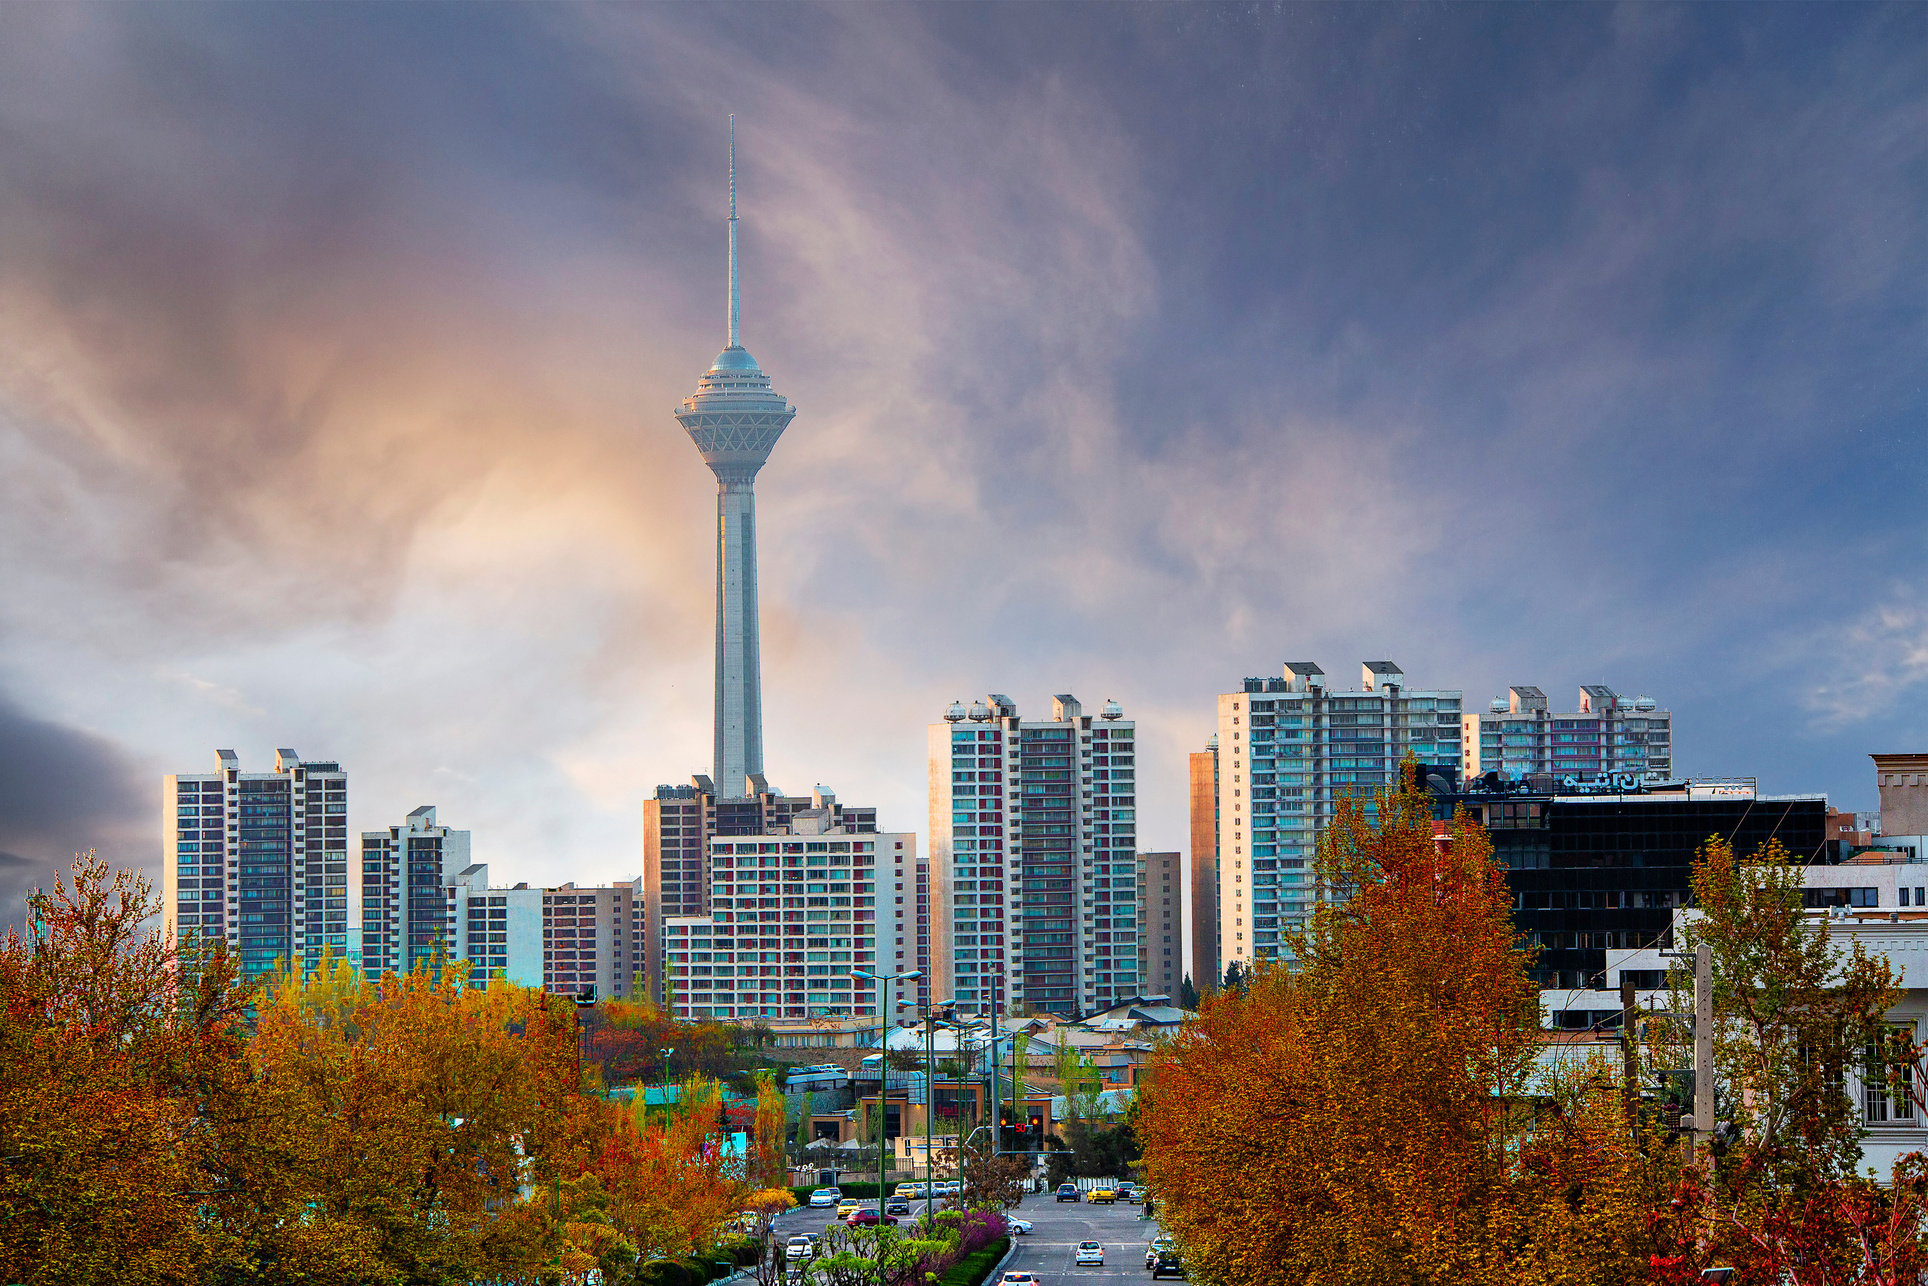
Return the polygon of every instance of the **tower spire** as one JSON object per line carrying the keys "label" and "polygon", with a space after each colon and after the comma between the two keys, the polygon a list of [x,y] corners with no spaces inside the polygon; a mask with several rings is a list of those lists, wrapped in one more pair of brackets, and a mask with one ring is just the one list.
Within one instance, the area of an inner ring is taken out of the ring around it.
{"label": "tower spire", "polygon": [[729,167],[730,206],[728,235],[729,243],[729,288],[728,347],[740,347],[739,330],[740,300],[738,278],[738,242],[735,164],[735,119],[732,113],[729,118],[730,134]]}

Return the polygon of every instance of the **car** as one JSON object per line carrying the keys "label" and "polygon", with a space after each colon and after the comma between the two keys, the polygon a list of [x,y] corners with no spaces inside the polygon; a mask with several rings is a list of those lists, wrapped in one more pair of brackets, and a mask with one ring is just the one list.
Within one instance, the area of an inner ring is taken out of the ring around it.
{"label": "car", "polygon": [[835,1217],[840,1220],[847,1220],[849,1216],[861,1208],[861,1202],[855,1198],[841,1198],[837,1204]]}
{"label": "car", "polygon": [[921,1185],[913,1182],[906,1182],[898,1184],[893,1194],[897,1198],[909,1200],[922,1198],[923,1194]]}
{"label": "car", "polygon": [[1186,1276],[1182,1260],[1175,1250],[1161,1253],[1152,1268],[1152,1277],[1155,1279],[1169,1275],[1183,1280]]}
{"label": "car", "polygon": [[1012,1270],[1005,1273],[1001,1280],[1000,1286],[1037,1286],[1037,1278],[1033,1273],[1027,1270]]}
{"label": "car", "polygon": [[885,1214],[902,1218],[910,1218],[911,1211],[910,1204],[906,1201],[894,1199],[885,1205]]}
{"label": "car", "polygon": [[1139,1198],[1140,1194],[1137,1189],[1135,1184],[1130,1181],[1121,1181],[1116,1187],[1118,1198],[1124,1201],[1131,1201]]}
{"label": "car", "polygon": [[937,1185],[934,1195],[941,1197],[954,1197],[959,1195],[961,1191],[961,1183],[957,1181],[943,1181]]}
{"label": "car", "polygon": [[1173,1238],[1167,1235],[1160,1235],[1150,1242],[1147,1249],[1145,1261],[1145,1267],[1149,1270],[1153,1268],[1160,1257],[1168,1253],[1176,1253],[1176,1244]]}
{"label": "car", "polygon": [[1083,1199],[1080,1191],[1074,1183],[1063,1183],[1056,1189],[1056,1201],[1061,1202],[1068,1201],[1077,1202]]}
{"label": "car", "polygon": [[1090,1202],[1096,1204],[1115,1204],[1118,1195],[1115,1189],[1107,1187],[1099,1187],[1090,1191],[1086,1199]]}
{"label": "car", "polygon": [[837,1205],[842,1199],[842,1194],[840,1188],[833,1186],[817,1188],[811,1194],[808,1203],[810,1207],[817,1208],[831,1207]]}
{"label": "car", "polygon": [[1101,1266],[1104,1262],[1103,1246],[1096,1241],[1086,1240],[1079,1244],[1074,1253],[1074,1265],[1079,1266],[1096,1265]]}
{"label": "car", "polygon": [[817,1250],[817,1241],[808,1235],[798,1235],[790,1238],[785,1247],[786,1262],[795,1263],[804,1262],[815,1257]]}
{"label": "car", "polygon": [[876,1226],[880,1223],[893,1226],[898,1223],[898,1217],[886,1211],[881,1217],[874,1208],[862,1208],[853,1212],[846,1220],[847,1225],[852,1228]]}
{"label": "car", "polygon": [[1030,1221],[1006,1215],[1004,1219],[1008,1232],[1014,1235],[1027,1235],[1031,1233],[1034,1225]]}

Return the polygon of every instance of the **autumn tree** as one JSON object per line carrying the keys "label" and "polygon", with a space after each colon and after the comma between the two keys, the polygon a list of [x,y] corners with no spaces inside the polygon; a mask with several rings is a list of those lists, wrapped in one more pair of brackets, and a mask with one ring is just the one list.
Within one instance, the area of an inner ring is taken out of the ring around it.
{"label": "autumn tree", "polygon": [[229,1143],[230,1187],[251,1197],[226,1212],[231,1225],[269,1264],[281,1258],[287,1230],[320,1226],[339,1239],[368,1239],[381,1259],[412,1282],[518,1268],[531,1252],[519,1236],[528,1226],[497,1221],[526,1185],[544,1189],[579,1176],[587,1161],[588,1101],[576,1095],[575,1038],[570,1002],[506,983],[474,990],[460,961],[373,981],[336,961],[311,978],[281,977],[264,987],[249,1058],[257,1073],[248,1091],[220,1107],[216,1126]]}
{"label": "autumn tree", "polygon": [[1011,1154],[994,1152],[990,1146],[966,1144],[958,1147],[956,1168],[961,1177],[960,1203],[965,1209],[1000,1211],[1020,1204],[1032,1168],[1025,1158]]}
{"label": "autumn tree", "polygon": [[[1703,844],[1692,869],[1695,910],[1682,924],[1682,948],[1708,947],[1712,965],[1717,1140],[1713,1168],[1685,1178],[1674,1200],[1694,1211],[1694,1227],[1676,1236],[1678,1266],[1685,1272],[1717,1261],[1736,1266],[1745,1276],[1788,1283],[1890,1281],[1922,1271],[1923,1166],[1905,1159],[1888,1185],[1878,1185],[1861,1173],[1862,1116],[1849,1077],[1859,1076],[1902,1097],[1912,1076],[1910,1039],[1885,1042],[1884,1014],[1897,998],[1897,975],[1888,961],[1870,956],[1858,941],[1839,944],[1826,916],[1809,914],[1802,902],[1802,868],[1776,840],[1744,859],[1721,837]],[[1655,1024],[1659,1044],[1676,1066],[1690,1063],[1691,1033],[1677,1020]],[[1690,1010],[1691,974],[1676,970],[1674,1012]]]}
{"label": "autumn tree", "polygon": [[683,1083],[676,1107],[661,1115],[649,1113],[639,1093],[624,1107],[611,1105],[603,1111],[600,1151],[592,1164],[611,1195],[610,1212],[614,1224],[646,1258],[682,1258],[713,1241],[754,1189],[741,1178],[741,1166],[726,1155],[716,1122],[722,1092],[715,1081],[694,1076]]}
{"label": "autumn tree", "polygon": [[31,1284],[180,1283],[206,1281],[234,1258],[234,1243],[202,1213],[219,1196],[210,1175],[211,1147],[200,1108],[245,1078],[240,1031],[247,997],[220,942],[194,943],[178,951],[168,930],[148,925],[163,910],[144,876],[116,871],[90,853],[74,861],[71,877],[29,897],[30,933],[10,930],[0,944],[0,1280]]}
{"label": "autumn tree", "polygon": [[1261,962],[1228,984],[1185,1029],[1155,1053],[1138,1127],[1146,1150],[1144,1172],[1161,1199],[1160,1215],[1202,1278],[1230,1286],[1265,1283],[1617,1282],[1636,1278],[1646,1259],[1637,1195],[1652,1189],[1644,1157],[1591,1099],[1571,1115],[1529,1093],[1539,1022],[1538,1000],[1510,921],[1511,900],[1483,829],[1460,816],[1436,839],[1429,795],[1410,787],[1378,795],[1376,823],[1358,800],[1343,801],[1321,838],[1317,862],[1320,883],[1348,895],[1318,908],[1307,931],[1293,937],[1291,966]]}

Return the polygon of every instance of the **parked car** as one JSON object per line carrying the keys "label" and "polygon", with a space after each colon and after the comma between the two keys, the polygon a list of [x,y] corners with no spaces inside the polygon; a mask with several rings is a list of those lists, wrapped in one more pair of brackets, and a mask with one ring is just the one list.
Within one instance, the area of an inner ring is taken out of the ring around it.
{"label": "parked car", "polygon": [[1008,1232],[1013,1235],[1029,1235],[1032,1231],[1033,1225],[1030,1221],[1008,1215],[1003,1216]]}
{"label": "parked car", "polygon": [[810,1236],[798,1235],[790,1238],[784,1248],[787,1263],[799,1263],[815,1258],[817,1244]]}
{"label": "parked car", "polygon": [[941,1197],[954,1197],[959,1195],[961,1191],[961,1182],[953,1181],[941,1181],[936,1187],[934,1195]]}
{"label": "parked car", "polygon": [[1090,1191],[1085,1200],[1095,1204],[1115,1204],[1118,1195],[1115,1189],[1107,1187],[1099,1187]]}
{"label": "parked car", "polygon": [[894,1191],[894,1196],[905,1200],[916,1199],[921,1199],[923,1195],[922,1185],[912,1182],[904,1182],[897,1185]]}
{"label": "parked car", "polygon": [[1167,1275],[1184,1280],[1186,1276],[1181,1256],[1174,1250],[1161,1253],[1154,1264],[1151,1276],[1156,1279]]}
{"label": "parked car", "polygon": [[1056,1189],[1056,1201],[1061,1202],[1067,1201],[1076,1202],[1083,1200],[1080,1190],[1074,1183],[1063,1183]]}
{"label": "parked car", "polygon": [[1145,1259],[1145,1267],[1149,1270],[1153,1268],[1160,1257],[1168,1253],[1176,1253],[1176,1244],[1174,1239],[1167,1235],[1160,1235],[1151,1241],[1148,1246]]}
{"label": "parked car", "polygon": [[1087,1240],[1080,1243],[1074,1253],[1074,1266],[1103,1265],[1104,1261],[1103,1245],[1095,1241]]}
{"label": "parked car", "polygon": [[855,1198],[843,1198],[838,1202],[836,1210],[836,1219],[847,1221],[851,1215],[861,1208],[861,1202]]}
{"label": "parked car", "polygon": [[836,1206],[842,1199],[842,1194],[840,1188],[833,1186],[817,1188],[810,1194],[809,1207],[818,1208]]}
{"label": "parked car", "polygon": [[894,1217],[907,1218],[911,1216],[911,1207],[907,1201],[894,1199],[885,1205],[885,1213]]}

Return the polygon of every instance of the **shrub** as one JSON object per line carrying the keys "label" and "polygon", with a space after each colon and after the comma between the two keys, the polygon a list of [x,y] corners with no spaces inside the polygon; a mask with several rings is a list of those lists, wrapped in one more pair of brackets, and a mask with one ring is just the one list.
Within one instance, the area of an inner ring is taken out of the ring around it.
{"label": "shrub", "polygon": [[980,1286],[1009,1250],[1009,1238],[1000,1236],[997,1240],[961,1258],[938,1279],[937,1286]]}

